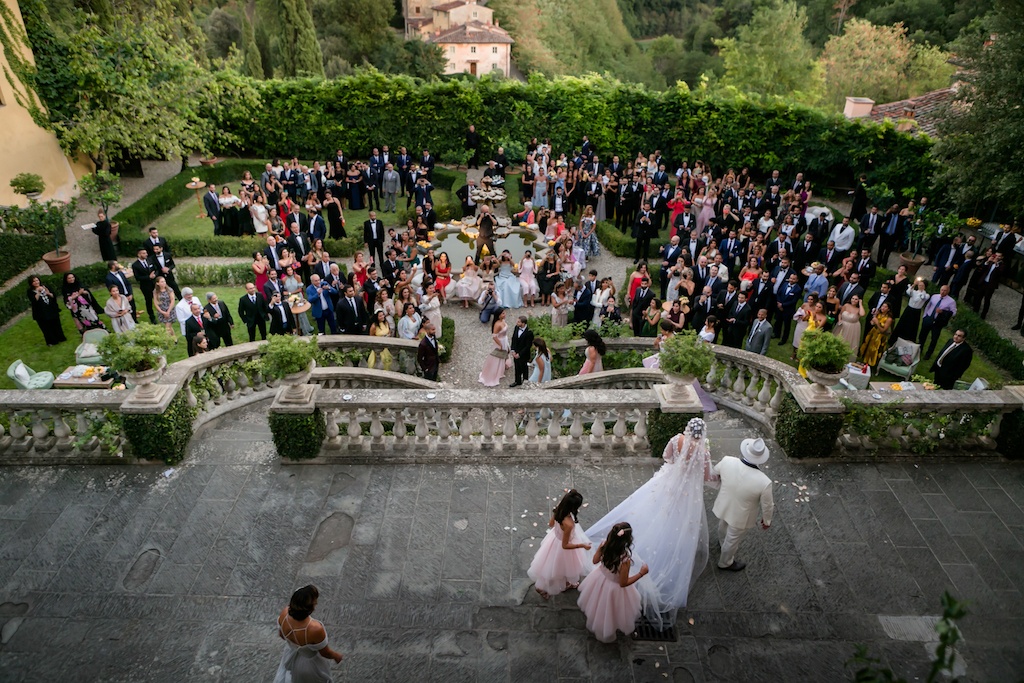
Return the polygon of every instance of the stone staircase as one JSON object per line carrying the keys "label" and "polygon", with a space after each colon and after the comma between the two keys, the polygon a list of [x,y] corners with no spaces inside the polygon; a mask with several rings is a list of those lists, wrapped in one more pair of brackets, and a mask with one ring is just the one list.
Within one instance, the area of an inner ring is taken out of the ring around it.
{"label": "stone staircase", "polygon": [[[717,461],[724,455],[739,455],[740,444],[744,439],[762,437],[767,443],[770,439],[761,427],[750,422],[740,416],[725,409],[721,409],[715,412],[703,414],[708,427],[708,431],[713,459]],[[769,448],[781,455],[781,450],[774,443],[769,443]]]}

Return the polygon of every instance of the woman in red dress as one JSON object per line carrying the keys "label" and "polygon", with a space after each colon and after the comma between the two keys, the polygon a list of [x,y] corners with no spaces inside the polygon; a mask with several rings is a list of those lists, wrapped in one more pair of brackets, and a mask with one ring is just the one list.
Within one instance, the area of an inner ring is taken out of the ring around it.
{"label": "woman in red dress", "polygon": [[434,266],[435,280],[435,288],[442,302],[446,301],[446,289],[451,282],[451,277],[452,267],[446,252],[441,252]]}

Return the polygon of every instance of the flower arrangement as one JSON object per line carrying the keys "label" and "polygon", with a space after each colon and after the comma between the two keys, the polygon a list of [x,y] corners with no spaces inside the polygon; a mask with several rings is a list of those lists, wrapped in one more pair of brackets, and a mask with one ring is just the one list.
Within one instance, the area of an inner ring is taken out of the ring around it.
{"label": "flower arrangement", "polygon": [[975,217],[971,217],[966,220],[966,223],[969,228],[976,229],[981,226],[982,222],[981,219]]}

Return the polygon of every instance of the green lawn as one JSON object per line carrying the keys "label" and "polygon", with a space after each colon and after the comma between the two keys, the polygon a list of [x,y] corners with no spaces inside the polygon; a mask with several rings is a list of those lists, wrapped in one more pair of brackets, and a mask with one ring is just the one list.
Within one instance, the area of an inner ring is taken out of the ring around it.
{"label": "green lawn", "polygon": [[[198,218],[199,208],[194,198],[190,198],[162,217],[155,223],[159,228],[161,236],[165,237],[173,245],[174,238],[197,238],[215,240],[231,240],[236,238],[228,236],[213,237],[212,222],[207,217]],[[361,233],[363,221],[368,220],[368,210],[353,211],[345,209],[346,230],[350,234]],[[398,217],[405,209],[405,198],[399,197],[397,201],[398,214],[378,212],[378,218],[382,220],[386,227],[393,227],[398,225]],[[432,195],[435,206],[449,202],[453,194],[445,190],[433,190]],[[456,183],[455,190],[465,182]],[[140,237],[147,236],[140,233]],[[233,191],[238,189],[233,187]]]}
{"label": "green lawn", "polygon": [[[61,304],[61,317],[67,342],[49,348],[43,340],[42,334],[34,320],[29,315],[18,322],[0,336],[0,366],[4,370],[0,383],[0,389],[17,389],[14,383],[7,377],[6,370],[13,361],[20,359],[35,371],[50,371],[56,375],[75,363],[74,352],[81,339],[69,312]],[[236,312],[237,302],[245,289],[241,288],[195,286],[196,294],[205,306],[205,292],[213,291],[228,304],[236,322],[232,337],[236,343],[248,341],[246,328],[238,319]],[[169,363],[185,358],[187,354],[184,338],[178,335],[179,343],[166,355]],[[92,290],[94,295],[102,307],[110,296],[101,286]],[[144,302],[139,301],[140,319],[147,320]],[[106,315],[100,314],[108,329],[112,329]]]}

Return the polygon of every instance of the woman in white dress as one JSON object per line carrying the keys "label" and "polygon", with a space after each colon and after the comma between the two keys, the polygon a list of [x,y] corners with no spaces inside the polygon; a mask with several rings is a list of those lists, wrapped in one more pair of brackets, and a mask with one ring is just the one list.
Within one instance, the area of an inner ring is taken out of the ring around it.
{"label": "woman in white dress", "polygon": [[592,319],[592,324],[599,328],[601,324],[600,315],[610,297],[614,296],[614,292],[610,279],[606,278],[601,281],[598,291],[593,294],[591,304],[594,308],[594,313]]}
{"label": "woman in white dress", "polygon": [[483,280],[479,274],[479,270],[473,261],[472,256],[467,256],[460,278],[454,281],[454,296],[462,301],[463,308],[468,308],[470,301],[475,301],[480,295],[483,289]]}
{"label": "woman in white dress", "polygon": [[636,584],[640,591],[644,617],[662,629],[673,624],[678,610],[686,607],[688,594],[706,566],[709,552],[708,531],[703,492],[705,485],[717,488],[719,480],[712,467],[704,420],[693,417],[684,432],[670,440],[663,452],[664,465],[641,487],[585,532],[588,537],[599,538],[605,536],[616,523],[627,522],[632,526],[634,535],[633,556],[635,563],[647,563],[650,574]]}
{"label": "woman in white dress", "polygon": [[539,293],[538,283],[536,277],[536,273],[537,267],[530,250],[527,250],[519,265],[519,279],[522,296],[528,307],[534,307],[536,298]]}
{"label": "woman in white dress", "polygon": [[261,193],[257,193],[254,197],[253,202],[249,209],[255,231],[259,235],[263,235],[267,234],[270,228],[269,213],[264,203],[263,197]]}
{"label": "woman in white dress", "polygon": [[420,316],[416,311],[416,306],[412,303],[405,303],[403,311],[403,315],[399,321],[397,327],[399,338],[411,340],[417,339],[422,320]]}
{"label": "woman in white dress", "polygon": [[442,316],[440,312],[441,303],[440,298],[433,283],[429,283],[423,295],[420,308],[423,317],[432,322],[435,326],[436,330],[442,330]]}
{"label": "woman in white dress", "polygon": [[332,661],[339,664],[344,656],[329,646],[327,633],[322,623],[310,617],[318,602],[318,589],[312,585],[308,585],[293,592],[288,608],[283,608],[278,618],[279,635],[286,643],[275,678],[273,683],[329,683],[332,679],[330,670]]}
{"label": "woman in white dress", "polygon": [[568,307],[573,301],[572,296],[566,294],[566,284],[561,282],[555,286],[555,290],[551,297],[551,323],[553,327],[564,327],[568,321]]}

